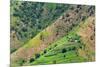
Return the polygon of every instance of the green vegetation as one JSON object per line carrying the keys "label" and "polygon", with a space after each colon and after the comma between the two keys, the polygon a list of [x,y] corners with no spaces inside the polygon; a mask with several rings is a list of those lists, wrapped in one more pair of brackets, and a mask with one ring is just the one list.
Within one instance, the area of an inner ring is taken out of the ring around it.
{"label": "green vegetation", "polygon": [[34,57],[33,59],[32,57],[30,60],[30,63],[35,61]]}
{"label": "green vegetation", "polygon": [[25,61],[24,59],[20,59],[17,63],[21,66],[22,66]]}
{"label": "green vegetation", "polygon": [[40,57],[40,54],[35,54],[35,57],[36,59]]}
{"label": "green vegetation", "polygon": [[14,3],[16,4],[11,3],[11,12],[12,10],[11,19],[11,31],[16,31],[16,34],[19,40],[24,41],[29,40],[29,39],[34,37],[34,36],[45,28],[49,25],[55,21],[55,19],[56,19],[65,12],[66,8],[67,10],[69,5],[61,4],[45,3],[38,3],[37,5],[37,2],[28,2],[24,1],[26,2],[22,1],[21,2],[19,1],[15,1]]}
{"label": "green vegetation", "polygon": [[36,64],[51,64],[62,63],[66,63],[81,62],[88,61],[86,58],[79,56],[77,51],[78,49],[82,49],[81,46],[82,48],[84,44],[81,43],[80,35],[79,37],[77,34],[77,32],[79,28],[79,24],[78,26],[74,28],[74,29],[69,32],[69,34],[68,34],[62,38],[53,43],[47,48],[43,51],[47,50],[49,51],[45,51],[47,52],[42,55],[41,56],[41,57],[37,59],[32,63],[31,64],[31,65]]}
{"label": "green vegetation", "polygon": [[[11,1],[11,15],[10,13],[11,21],[10,26],[11,26],[10,30],[11,38],[11,67],[27,65],[47,64],[51,64],[66,63],[84,62],[91,61],[86,57],[90,56],[90,53],[86,53],[90,51],[86,51],[88,47],[87,45],[91,43],[84,42],[86,41],[82,39],[82,35],[84,34],[84,31],[86,31],[87,30],[83,29],[82,34],[79,35],[79,31],[82,30],[81,28],[84,28],[85,26],[89,26],[92,29],[91,25],[87,25],[88,21],[86,20],[90,17],[94,17],[95,10],[94,6],[78,5],[74,5],[54,3],[33,2],[22,1],[13,1],[15,0]],[[90,37],[88,37],[92,40],[94,40],[94,37],[92,36]],[[87,36],[87,34],[85,34],[84,37]],[[90,42],[89,39],[88,41]],[[90,29],[89,30],[90,32]]]}
{"label": "green vegetation", "polygon": [[[13,31],[16,32],[16,36],[19,41],[24,43],[24,44],[20,44],[21,46],[25,44],[26,43],[31,39],[34,37],[40,32],[48,26],[52,24],[57,18],[65,12],[65,10],[67,10],[69,6],[69,5],[62,4],[48,3],[41,3],[35,2],[19,1],[13,1],[15,0],[11,1],[11,15],[10,13],[11,19],[11,23],[10,21],[11,25],[10,23],[11,28],[10,29],[12,34]],[[19,48],[20,47],[16,48],[12,47],[15,49],[10,51],[12,52],[11,53],[15,51],[15,50]],[[44,34],[45,36],[45,33]]]}

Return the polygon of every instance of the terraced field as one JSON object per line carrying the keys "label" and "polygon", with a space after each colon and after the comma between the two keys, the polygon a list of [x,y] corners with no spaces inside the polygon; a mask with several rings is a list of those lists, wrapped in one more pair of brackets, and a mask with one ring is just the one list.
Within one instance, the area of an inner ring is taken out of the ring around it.
{"label": "terraced field", "polygon": [[[50,64],[71,63],[82,62],[95,61],[95,6],[85,5],[64,4],[48,3],[30,2],[25,1],[13,1],[11,6],[11,47],[11,67],[20,66],[34,65],[43,64]],[[17,5],[13,4],[13,3],[15,2],[16,4]],[[32,33],[35,33],[33,36]],[[13,18],[17,18],[17,20],[15,19]]]}

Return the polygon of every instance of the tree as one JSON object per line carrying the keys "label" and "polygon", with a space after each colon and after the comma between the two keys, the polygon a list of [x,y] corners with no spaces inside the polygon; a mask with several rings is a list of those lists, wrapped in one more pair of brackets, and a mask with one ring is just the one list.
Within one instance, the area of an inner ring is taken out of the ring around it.
{"label": "tree", "polygon": [[65,53],[66,51],[66,49],[64,47],[62,50],[62,53]]}
{"label": "tree", "polygon": [[83,22],[86,18],[86,16],[82,16],[81,19]]}
{"label": "tree", "polygon": [[41,40],[45,39],[43,37],[43,33],[41,33],[40,36],[40,40]]}
{"label": "tree", "polygon": [[44,50],[44,54],[47,53],[47,50]]}
{"label": "tree", "polygon": [[66,57],[66,55],[63,56]]}
{"label": "tree", "polygon": [[35,54],[35,57],[36,59],[40,57],[40,54]]}
{"label": "tree", "polygon": [[57,45],[58,44],[53,45],[56,47]]}
{"label": "tree", "polygon": [[69,17],[71,15],[67,14],[66,13],[66,17]]}
{"label": "tree", "polygon": [[36,60],[33,58],[31,58],[30,61],[30,63]]}

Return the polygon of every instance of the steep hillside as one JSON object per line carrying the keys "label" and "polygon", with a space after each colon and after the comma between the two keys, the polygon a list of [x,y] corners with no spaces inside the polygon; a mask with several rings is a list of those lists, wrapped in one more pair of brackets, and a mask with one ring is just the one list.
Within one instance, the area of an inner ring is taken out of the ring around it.
{"label": "steep hillside", "polygon": [[[95,48],[94,50],[95,46],[94,47],[95,41],[94,43],[95,38],[93,36],[92,38],[92,42],[90,37],[93,33],[94,35],[95,30],[94,32],[94,21],[95,23],[94,19],[95,21],[94,17],[90,17],[87,19],[83,22],[82,22],[76,27],[66,35],[55,42],[39,54],[41,54],[42,55],[38,58],[35,58],[34,56],[28,61],[31,65],[40,64],[54,64],[58,63],[56,64],[61,63],[70,63],[81,62],[94,61],[95,59],[94,60],[95,56]],[[82,34],[82,31],[85,32],[91,32],[87,34],[84,34],[89,37],[87,38],[83,38],[83,34],[81,35],[78,33],[81,31]],[[90,27],[93,28],[89,31],[88,29],[90,29]],[[80,30],[82,29],[84,29],[84,30]],[[83,41],[84,40],[86,41]]]}
{"label": "steep hillside", "polygon": [[[11,29],[10,27],[11,33],[10,31],[11,35],[11,53],[15,51],[20,47],[24,45],[28,41],[34,37],[40,32],[55,21],[58,17],[64,13],[69,7],[69,5],[62,4],[48,3],[41,3],[35,2],[19,1],[11,1],[11,25],[10,23]],[[17,45],[17,43],[15,44],[14,42],[17,42],[15,39],[16,37],[19,42]],[[15,32],[14,34],[12,33]],[[13,47],[14,46],[16,47]]]}
{"label": "steep hillside", "polygon": [[[51,60],[55,58],[56,57],[58,57],[59,59],[58,60],[54,60],[53,63],[61,63],[66,62],[64,63],[71,62],[77,62],[88,61],[87,59],[78,54],[77,50],[79,49],[77,48],[83,48],[79,45],[83,45],[82,44],[80,41],[80,36],[77,35],[75,30],[74,32],[73,29],[74,28],[78,27],[76,26],[78,25],[83,21],[85,21],[88,17],[93,16],[94,16],[95,11],[95,7],[94,6],[78,5],[71,5],[71,7],[67,10],[66,10],[64,14],[58,18],[55,22],[53,20],[52,24],[39,33],[34,37],[26,43],[20,48],[13,53],[11,55],[11,60],[12,66],[26,65],[30,65],[28,61],[33,62],[32,64],[49,64],[53,62]],[[56,46],[55,44],[55,47],[49,48],[49,46],[53,46],[53,42],[54,43],[60,39],[61,39],[62,38],[62,39],[59,43],[58,42]],[[45,54],[42,56],[40,55],[41,51],[42,51],[47,54]],[[47,49],[45,48],[50,49],[50,51],[46,53],[45,49]],[[59,57],[63,56],[63,53],[64,55],[65,53],[64,58],[59,58]],[[65,58],[70,58],[67,60],[61,60]],[[44,60],[42,59],[45,59],[45,57],[46,55],[47,57],[46,59],[48,59],[48,60]],[[65,56],[68,54],[68,57]],[[36,58],[36,61],[34,62],[33,61],[35,60]],[[44,61],[45,62],[41,62],[42,60]],[[68,53],[65,52],[69,51],[68,52]],[[39,57],[39,62],[38,60]],[[49,59],[48,58],[50,58],[50,61]],[[61,37],[65,37],[63,38]],[[67,45],[69,46],[66,46]],[[52,56],[53,55],[55,56]],[[34,58],[35,56],[35,59]],[[46,62],[48,63],[45,63]]]}
{"label": "steep hillside", "polygon": [[78,32],[78,35],[82,36],[81,37],[82,42],[83,42],[85,47],[81,50],[80,49],[78,50],[80,55],[81,56],[85,57],[89,60],[87,61],[94,61],[95,59],[95,17],[90,17],[86,22],[84,25],[85,26],[81,26]]}

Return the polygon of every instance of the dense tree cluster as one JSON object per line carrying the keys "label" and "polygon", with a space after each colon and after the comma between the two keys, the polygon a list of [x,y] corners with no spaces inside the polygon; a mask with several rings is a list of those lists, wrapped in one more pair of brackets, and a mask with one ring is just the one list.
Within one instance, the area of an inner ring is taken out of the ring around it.
{"label": "dense tree cluster", "polygon": [[24,41],[28,39],[33,38],[34,36],[45,28],[52,23],[54,23],[52,22],[56,20],[55,19],[59,17],[67,8],[68,10],[69,5],[61,4],[48,3],[44,3],[30,2],[25,1],[23,2],[16,2],[15,4],[11,4],[11,8],[12,6],[14,7],[10,10],[14,13],[11,13],[11,20],[15,20],[10,22],[12,23],[11,26],[11,32],[12,30],[16,31],[17,36],[19,40],[23,40]]}

